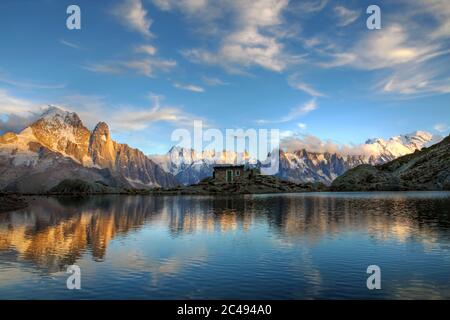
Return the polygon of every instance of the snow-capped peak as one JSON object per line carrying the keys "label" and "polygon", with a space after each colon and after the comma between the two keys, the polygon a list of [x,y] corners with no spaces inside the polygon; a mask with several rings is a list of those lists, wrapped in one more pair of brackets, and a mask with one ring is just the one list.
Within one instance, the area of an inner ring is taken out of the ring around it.
{"label": "snow-capped peak", "polygon": [[370,139],[366,141],[366,145],[370,148],[374,156],[380,157],[387,161],[393,160],[397,157],[405,155],[429,146],[438,142],[443,138],[424,131],[417,131],[411,133],[392,137],[387,140],[380,138]]}
{"label": "snow-capped peak", "polygon": [[62,109],[62,108],[55,105],[48,105],[48,107],[44,112],[41,117],[43,119],[52,119],[56,117],[59,117],[64,118],[67,116],[71,115],[72,113],[69,112]]}

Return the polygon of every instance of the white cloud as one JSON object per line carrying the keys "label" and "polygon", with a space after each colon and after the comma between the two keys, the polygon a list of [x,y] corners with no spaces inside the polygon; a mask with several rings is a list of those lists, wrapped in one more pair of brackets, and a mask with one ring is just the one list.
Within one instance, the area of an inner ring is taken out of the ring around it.
{"label": "white cloud", "polygon": [[[82,121],[88,128],[93,129],[99,121],[107,122],[113,132],[125,132],[138,131],[146,129],[156,123],[164,123],[175,126],[185,126],[192,125],[194,120],[202,120],[207,126],[208,122],[200,116],[195,116],[185,112],[182,108],[174,106],[166,105],[162,103],[163,97],[151,94],[150,99],[152,103],[148,106],[120,105],[112,106],[103,96],[81,95],[72,95],[66,96],[53,100],[52,104],[57,106],[65,110],[77,113]],[[19,131],[39,118],[49,105],[20,98],[10,95],[7,91],[0,89],[0,131]]]}
{"label": "white cloud", "polygon": [[[450,93],[450,85],[448,71],[441,66],[450,65],[450,49],[447,41],[450,36],[450,6],[447,0],[399,0],[400,9],[384,12],[384,21],[382,30],[361,32],[356,40],[352,37],[345,37],[342,30],[334,37],[322,33],[319,42],[317,34],[303,41],[305,48],[311,50],[316,55],[310,55],[309,60],[324,68],[340,68],[344,67],[373,72],[376,83],[372,88],[376,88],[379,93],[402,99],[420,96]],[[338,16],[340,25],[351,23],[358,13],[351,8],[345,8],[339,5],[333,9]]]}
{"label": "white cloud", "polygon": [[12,86],[23,88],[34,89],[62,89],[66,87],[66,84],[47,84],[32,82],[31,81],[17,80],[12,79],[0,73],[0,82],[2,82]]}
{"label": "white cloud", "polygon": [[305,92],[314,97],[323,97],[324,95],[313,88],[307,84],[302,82],[299,82],[292,86],[297,89]]}
{"label": "white cloud", "polygon": [[448,0],[417,0],[408,2],[408,3],[413,4],[416,8],[415,14],[419,15],[428,14],[435,20],[436,24],[433,30],[426,35],[430,36],[435,39],[444,39],[450,37],[450,6]]}
{"label": "white cloud", "polygon": [[153,77],[156,71],[167,71],[171,69],[177,65],[176,61],[172,60],[151,59],[147,58],[148,59],[137,60],[133,60],[125,62],[124,65],[130,69],[134,69],[138,73],[149,77]]}
{"label": "white cloud", "polygon": [[442,123],[436,123],[438,124],[434,125],[434,129],[439,132],[442,133],[444,133],[450,130],[450,126],[446,124]]}
{"label": "white cloud", "polygon": [[122,73],[123,70],[114,63],[97,63],[93,64],[88,64],[84,66],[83,65],[83,69],[93,72],[97,73],[114,74],[118,74]]}
{"label": "white cloud", "polygon": [[147,37],[153,36],[150,31],[150,27],[153,21],[148,17],[147,12],[144,7],[141,0],[124,0],[118,5],[113,9],[112,14],[123,24],[130,29],[138,32]]}
{"label": "white cloud", "polygon": [[187,84],[175,83],[172,85],[176,88],[180,89],[194,92],[201,93],[205,91],[202,87],[190,84]]}
{"label": "white cloud", "polygon": [[133,59],[125,61],[115,61],[105,62],[101,63],[89,64],[83,67],[85,69],[89,71],[98,73],[115,74],[120,74],[130,70],[134,71],[138,74],[143,75],[149,77],[155,77],[157,72],[166,72],[174,68],[178,63],[174,60],[169,60],[161,59],[154,57],[146,57],[148,58]]}
{"label": "white cloud", "polygon": [[394,67],[402,64],[420,61],[423,62],[434,57],[439,48],[438,46],[424,43],[420,41],[412,41],[409,36],[405,28],[399,25],[392,25],[383,29],[382,32],[373,32],[366,35],[349,51],[345,52],[331,52],[329,56],[333,59],[320,65],[327,67],[333,67],[347,65],[360,69],[371,70]]}
{"label": "white cloud", "polygon": [[305,123],[298,123],[297,125],[299,129],[304,130],[308,127],[307,126]]}
{"label": "white cloud", "polygon": [[143,53],[148,55],[153,56],[156,54],[157,50],[154,46],[148,45],[142,45],[135,48],[135,52],[139,53]]}
{"label": "white cloud", "polygon": [[297,12],[305,14],[309,14],[319,12],[323,10],[326,6],[328,4],[328,0],[305,0],[301,1],[295,2],[293,4],[293,9]]}
{"label": "white cloud", "polygon": [[308,94],[313,97],[324,97],[325,95],[312,87],[308,84],[304,82],[299,81],[298,76],[299,75],[294,74],[288,77],[288,84],[294,89],[302,91]]}
{"label": "white cloud", "polygon": [[151,107],[145,108],[138,108],[131,106],[127,106],[123,107],[118,111],[112,114],[109,121],[118,130],[122,130],[126,132],[133,131],[138,131],[146,129],[154,123],[163,122],[177,126],[192,125],[194,120],[200,120],[200,118],[186,113],[181,109],[177,107],[167,106],[161,106],[161,96],[151,96],[153,103]]}
{"label": "white cloud", "polygon": [[210,86],[222,86],[230,84],[220,79],[215,77],[211,77],[203,76],[202,79],[202,81],[206,84]]}
{"label": "white cloud", "polygon": [[36,120],[38,115],[44,110],[40,104],[24,99],[16,97],[12,95],[7,91],[3,89],[0,89],[0,132],[6,132],[8,131],[17,132],[25,128],[29,124],[35,120]]}
{"label": "white cloud", "polygon": [[282,15],[289,5],[289,0],[255,0],[253,1],[223,1],[202,3],[202,6],[211,7],[220,7],[223,12],[227,13],[231,12],[231,30],[226,33],[221,33],[218,48],[214,50],[195,48],[182,51],[183,55],[192,62],[222,66],[226,70],[233,73],[243,73],[242,69],[258,66],[271,71],[280,72],[286,69],[289,65],[297,63],[301,57],[287,53],[282,38],[287,36],[285,32],[279,32],[288,29]]}
{"label": "white cloud", "polygon": [[76,49],[80,49],[80,46],[71,42],[67,41],[63,39],[60,39],[59,42],[60,43],[66,46]]}
{"label": "white cloud", "polygon": [[370,156],[379,154],[380,150],[376,145],[368,144],[340,144],[330,139],[326,140],[323,140],[313,135],[299,133],[295,133],[292,135],[281,139],[280,144],[281,148],[289,152],[304,150],[311,152],[322,153],[335,153],[346,156]]}
{"label": "white cloud", "polygon": [[257,120],[257,123],[261,124],[274,123],[284,123],[292,121],[313,111],[317,109],[318,107],[316,102],[314,98],[301,105],[290,110],[290,111],[287,115],[275,120],[269,120],[263,119]]}
{"label": "white cloud", "polygon": [[205,0],[153,0],[153,3],[163,11],[168,11],[176,8],[189,13],[193,14],[197,12],[202,11],[207,8],[211,1]]}
{"label": "white cloud", "polygon": [[192,125],[194,120],[203,120],[206,124],[207,121],[198,116],[187,113],[180,107],[163,104],[164,97],[150,93],[149,99],[151,100],[151,104],[147,106],[123,105],[112,106],[106,101],[104,97],[98,96],[75,95],[62,97],[58,104],[64,106],[65,109],[77,112],[82,120],[89,128],[93,128],[98,121],[104,121],[109,124],[111,130],[117,132],[123,132],[140,131],[150,127],[156,123],[164,123],[175,126],[188,125]]}
{"label": "white cloud", "polygon": [[418,65],[414,65],[409,68],[402,68],[397,70],[391,75],[386,78],[381,79],[375,88],[380,89],[385,93],[390,94],[397,94],[413,96],[428,94],[439,94],[450,93],[450,80],[440,67],[440,64],[434,66],[427,64],[426,66]]}
{"label": "white cloud", "polygon": [[356,10],[352,10],[344,7],[342,6],[337,6],[333,9],[336,15],[339,19],[338,26],[344,27],[352,23],[358,19],[360,15],[360,11]]}

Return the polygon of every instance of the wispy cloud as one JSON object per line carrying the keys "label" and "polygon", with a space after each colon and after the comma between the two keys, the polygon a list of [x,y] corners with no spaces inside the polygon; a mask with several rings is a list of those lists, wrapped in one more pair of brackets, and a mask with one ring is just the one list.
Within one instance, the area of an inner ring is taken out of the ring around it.
{"label": "wispy cloud", "polygon": [[156,54],[157,50],[154,46],[150,45],[143,45],[135,47],[135,52],[139,53],[143,53],[148,55],[153,56]]}
{"label": "wispy cloud", "polygon": [[287,115],[275,120],[262,119],[255,121],[259,124],[281,123],[284,123],[292,121],[313,111],[317,109],[318,107],[317,103],[316,103],[315,99],[312,99],[301,105],[290,110],[290,111]]}
{"label": "wispy cloud", "polygon": [[202,87],[190,84],[173,83],[173,85],[175,88],[185,90],[194,92],[201,93],[205,91]]}
{"label": "wispy cloud", "polygon": [[149,77],[155,77],[157,72],[166,72],[175,67],[178,63],[174,60],[169,60],[161,59],[154,57],[150,57],[146,58],[139,58],[123,61],[114,61],[88,64],[82,67],[89,71],[98,73],[115,74],[121,74],[130,71],[136,72],[138,74],[143,75]]}
{"label": "wispy cloud", "polygon": [[203,76],[202,79],[203,82],[209,86],[222,86],[230,84],[226,82],[220,79],[221,78],[211,77]]}
{"label": "wispy cloud", "polygon": [[[193,115],[186,112],[180,107],[167,105],[163,103],[165,97],[153,94],[149,95],[150,102],[148,106],[124,105],[111,105],[104,96],[74,94],[76,95],[68,95],[52,100],[51,104],[61,107],[62,109],[77,113],[87,127],[91,129],[100,121],[104,121],[108,123],[112,131],[128,133],[132,131],[138,131],[143,130],[157,123],[164,123],[175,126],[192,125],[194,120],[203,120],[207,125],[208,121],[202,117]],[[8,92],[0,88],[0,114],[7,117],[0,117],[0,131],[19,131],[37,119],[46,109],[50,103],[46,104],[17,97],[8,93]]]}
{"label": "wispy cloud", "polygon": [[43,110],[40,104],[29,100],[16,97],[12,95],[7,91],[3,89],[0,89],[0,117],[0,128],[0,132],[5,132],[9,131],[16,132],[20,131],[32,122],[36,120]]}
{"label": "wispy cloud", "polygon": [[450,126],[444,123],[438,123],[436,124],[435,124],[433,128],[437,131],[441,133],[444,133],[450,130]]}
{"label": "wispy cloud", "polygon": [[62,89],[66,87],[66,84],[47,84],[39,83],[23,80],[15,80],[8,77],[0,73],[0,82],[2,82],[12,86],[24,88],[35,89]]}
{"label": "wispy cloud", "polygon": [[175,126],[192,125],[194,120],[202,120],[207,123],[202,117],[193,115],[186,112],[180,107],[164,104],[164,97],[151,93],[149,97],[150,102],[148,106],[124,105],[118,105],[112,106],[106,101],[104,97],[98,96],[75,95],[62,97],[59,104],[70,110],[77,112],[82,120],[91,128],[99,121],[104,121],[108,123],[112,131],[128,133],[134,131],[140,131],[148,128],[157,123],[164,123]]}
{"label": "wispy cloud", "polygon": [[280,142],[281,149],[291,152],[302,150],[306,150],[310,152],[322,153],[329,152],[327,153],[346,155],[370,156],[378,153],[379,151],[374,145],[364,144],[353,145],[347,144],[341,144],[329,139],[323,140],[313,135],[301,133],[297,132],[289,136],[283,137]]}
{"label": "wispy cloud", "polygon": [[233,28],[226,35],[220,34],[220,39],[216,50],[201,48],[194,48],[183,50],[182,54],[192,62],[220,66],[231,73],[240,73],[251,67],[258,67],[277,72],[282,72],[288,66],[296,63],[300,60],[299,56],[288,53],[285,46],[281,40],[289,35],[285,32],[280,32],[288,28],[284,20],[283,15],[289,4],[289,0],[256,0],[251,2],[245,1],[224,1],[216,3],[201,2],[205,6],[219,6],[224,13],[229,13]]}
{"label": "wispy cloud", "polygon": [[298,123],[297,125],[300,130],[305,130],[307,128],[307,124],[303,123]]}
{"label": "wispy cloud", "polygon": [[329,1],[327,0],[303,0],[305,1],[301,1],[295,2],[293,4],[293,10],[300,13],[304,13],[309,14],[319,12],[323,10],[327,5]]}
{"label": "wispy cloud", "polygon": [[347,8],[343,6],[335,6],[334,11],[339,20],[338,25],[339,26],[343,27],[348,25],[352,23],[358,19],[361,13],[359,10],[352,10]]}
{"label": "wispy cloud", "polygon": [[152,24],[152,20],[148,17],[147,10],[145,9],[141,0],[123,0],[120,4],[113,8],[112,13],[120,22],[130,29],[138,32],[147,37],[151,37],[152,33],[150,32],[150,28]]}
{"label": "wispy cloud", "polygon": [[165,72],[173,68],[177,65],[176,61],[172,60],[156,59],[152,59],[149,58],[140,60],[135,60],[127,61],[122,64],[128,68],[135,70],[139,74],[144,75],[148,77],[154,77],[157,71],[161,71]]}
{"label": "wispy cloud", "polygon": [[435,57],[436,52],[439,50],[439,46],[410,40],[407,30],[403,26],[397,25],[391,25],[380,32],[370,33],[358,41],[355,46],[348,51],[340,52],[329,52],[330,61],[319,64],[324,67],[335,67],[348,65],[349,66],[365,70],[372,70],[395,67],[403,64],[415,62],[423,62]]}
{"label": "wispy cloud", "polygon": [[[315,54],[309,57],[323,68],[350,68],[373,72],[376,83],[373,87],[378,88],[378,93],[402,99],[420,96],[449,93],[450,89],[448,72],[440,66],[450,64],[450,51],[447,41],[450,37],[450,7],[447,0],[421,0],[411,1],[401,0],[402,10],[386,12],[384,16],[386,21],[390,21],[378,32],[364,32],[351,41],[341,37],[330,38],[325,35],[320,43],[315,42],[310,46]],[[341,25],[349,23],[357,16],[357,12],[352,9],[338,6],[334,8]],[[434,23],[423,23],[424,18],[428,19]]]}
{"label": "wispy cloud", "polygon": [[288,84],[293,88],[304,92],[313,97],[324,97],[325,95],[312,87],[312,86],[306,83],[299,80],[299,76],[296,74],[294,74],[288,77]]}
{"label": "wispy cloud", "polygon": [[88,64],[83,66],[83,69],[93,72],[97,73],[114,74],[118,74],[122,73],[122,69],[119,67],[114,63],[96,63],[92,64]]}
{"label": "wispy cloud", "polygon": [[63,39],[61,39],[60,38],[59,43],[72,48],[76,49],[80,49],[80,46],[76,44]]}

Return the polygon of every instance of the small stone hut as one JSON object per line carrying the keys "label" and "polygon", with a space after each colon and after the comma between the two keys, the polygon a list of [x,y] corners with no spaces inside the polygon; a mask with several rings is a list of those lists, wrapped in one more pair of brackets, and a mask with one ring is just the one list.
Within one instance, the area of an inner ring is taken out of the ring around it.
{"label": "small stone hut", "polygon": [[252,178],[254,175],[258,174],[257,170],[253,169],[246,169],[244,165],[216,165],[214,167],[213,178],[216,182],[223,183],[245,182]]}

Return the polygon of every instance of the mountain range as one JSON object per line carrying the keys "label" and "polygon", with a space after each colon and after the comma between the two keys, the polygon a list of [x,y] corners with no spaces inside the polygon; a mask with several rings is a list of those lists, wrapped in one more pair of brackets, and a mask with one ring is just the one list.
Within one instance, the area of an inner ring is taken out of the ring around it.
{"label": "mountain range", "polygon": [[39,119],[19,133],[8,132],[0,137],[0,190],[15,192],[46,192],[65,179],[78,179],[90,182],[99,182],[106,185],[122,189],[133,188],[169,187],[177,184],[176,179],[147,157],[139,150],[113,141],[107,124],[100,121],[92,132],[86,128],[76,113],[65,111],[52,105]]}
{"label": "mountain range", "polygon": [[410,154],[398,158],[385,164],[373,166],[369,165],[361,165],[348,171],[341,176],[334,180],[331,186],[331,190],[336,191],[398,191],[402,190],[411,191],[425,190],[429,191],[444,190],[450,190],[450,136],[442,141],[429,147],[425,147]]}
{"label": "mountain range", "polygon": [[[366,150],[370,150],[370,154],[360,155],[345,155],[338,153],[322,152],[324,153],[312,152],[304,149],[290,152],[280,150],[280,159],[279,172],[275,175],[282,179],[297,183],[320,182],[329,185],[336,178],[350,169],[362,164],[369,164],[373,165],[382,164],[393,160],[400,156],[405,155],[438,142],[441,138],[422,131],[418,131],[408,134],[396,136],[386,140],[380,138],[367,140],[364,146]],[[195,184],[212,175],[213,165],[235,163],[237,158],[248,159],[248,154],[239,154],[228,151],[218,152],[211,150],[201,152],[176,146],[171,148],[167,154],[149,156],[167,172],[175,176],[180,183],[184,185]],[[257,162],[253,166],[260,166]]]}
{"label": "mountain range", "polygon": [[[91,132],[76,114],[51,105],[36,121],[18,133],[8,132],[0,136],[0,190],[12,192],[38,193],[49,191],[63,181],[68,179],[99,183],[101,190],[105,186],[120,189],[149,189],[159,187],[173,187],[179,184],[187,185],[195,184],[212,175],[214,165],[236,163],[237,159],[242,158],[249,161],[248,153],[240,154],[229,151],[206,150],[201,152],[176,146],[172,147],[167,154],[148,156],[139,150],[112,140],[108,125],[100,121]],[[349,170],[362,164],[379,165],[429,146],[439,141],[439,138],[425,132],[418,131],[411,134],[401,135],[385,140],[379,138],[367,140],[364,147],[372,152],[364,155],[348,155],[326,152],[321,153],[308,151],[304,149],[295,151],[280,151],[280,165],[277,177],[296,183],[319,182],[330,185],[332,181]],[[251,166],[261,166],[261,162],[254,162]]]}

